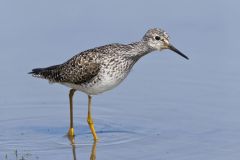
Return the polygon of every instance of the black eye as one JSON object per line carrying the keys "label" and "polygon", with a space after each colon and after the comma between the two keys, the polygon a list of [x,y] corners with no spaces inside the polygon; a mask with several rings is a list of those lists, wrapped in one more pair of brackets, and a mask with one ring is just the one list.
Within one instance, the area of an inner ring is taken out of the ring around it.
{"label": "black eye", "polygon": [[155,36],[155,40],[160,40],[160,37],[159,36]]}

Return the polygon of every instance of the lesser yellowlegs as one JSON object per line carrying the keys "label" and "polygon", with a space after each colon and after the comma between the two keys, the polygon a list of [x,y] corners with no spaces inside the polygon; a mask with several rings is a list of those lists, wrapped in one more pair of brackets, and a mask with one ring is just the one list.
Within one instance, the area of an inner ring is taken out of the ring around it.
{"label": "lesser yellowlegs", "polygon": [[87,120],[92,134],[95,140],[98,140],[97,135],[94,128],[94,124],[91,115],[91,107],[92,95],[96,95],[103,92],[110,90],[115,87],[119,84],[125,79],[135,63],[142,57],[147,54],[151,52],[156,50],[160,51],[164,49],[169,49],[177,53],[183,57],[187,59],[189,58],[174,47],[174,46],[170,44],[168,34],[163,30],[158,28],[154,28],[147,31],[141,40],[133,43],[127,44],[120,44],[116,43],[90,49],[82,52],[76,55],[64,63],[44,68],[38,68],[34,69],[30,72],[33,76],[46,79],[53,83],[58,83],[62,84],[71,88],[69,93],[70,109],[70,127],[68,133],[69,136],[74,136],[73,115],[73,103],[72,99],[75,91],[82,91],[88,95],[88,115]]}

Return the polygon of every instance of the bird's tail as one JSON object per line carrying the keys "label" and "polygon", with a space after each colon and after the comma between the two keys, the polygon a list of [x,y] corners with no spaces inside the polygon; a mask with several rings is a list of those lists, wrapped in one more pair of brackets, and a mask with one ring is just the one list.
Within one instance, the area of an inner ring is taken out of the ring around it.
{"label": "bird's tail", "polygon": [[32,71],[28,73],[31,74],[35,77],[46,79],[50,81],[51,82],[58,82],[60,79],[60,67],[61,69],[60,65],[56,65],[52,66],[44,68],[38,68],[32,69]]}

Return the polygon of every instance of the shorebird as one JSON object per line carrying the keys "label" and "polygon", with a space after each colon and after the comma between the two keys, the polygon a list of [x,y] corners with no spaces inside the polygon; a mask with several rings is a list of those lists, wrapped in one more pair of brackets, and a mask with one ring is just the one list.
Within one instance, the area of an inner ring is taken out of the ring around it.
{"label": "shorebird", "polygon": [[102,46],[87,50],[80,53],[74,56],[65,62],[61,64],[48,67],[44,68],[35,68],[30,72],[33,76],[49,80],[50,83],[59,83],[68,87],[71,88],[69,92],[70,112],[70,127],[68,133],[69,136],[74,136],[73,113],[73,96],[76,91],[82,91],[88,95],[88,112],[87,121],[94,139],[94,141],[98,139],[97,135],[95,131],[94,124],[91,114],[92,96],[99,94],[112,89],[121,83],[127,76],[134,65],[140,58],[149,53],[155,51],[160,51],[164,49],[169,49],[175,52],[180,55],[186,59],[190,59],[189,58],[173,46],[169,41],[169,37],[167,33],[163,30],[159,28],[154,28],[148,30],[140,41],[128,44],[123,44],[115,43]]}

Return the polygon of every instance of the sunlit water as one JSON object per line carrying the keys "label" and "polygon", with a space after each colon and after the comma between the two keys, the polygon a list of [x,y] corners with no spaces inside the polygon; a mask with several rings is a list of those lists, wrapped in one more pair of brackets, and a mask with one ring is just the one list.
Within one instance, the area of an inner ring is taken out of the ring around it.
{"label": "sunlit water", "polygon": [[[239,16],[238,2],[214,2],[204,1],[194,2],[190,1],[168,2],[153,1],[147,2],[122,1],[116,2],[96,2],[74,3],[46,1],[33,2],[25,1],[14,2],[7,1],[0,5],[1,30],[0,43],[0,70],[1,74],[0,89],[0,159],[57,159],[61,160],[70,159],[116,159],[169,160],[173,159],[184,160],[214,160],[212,159],[223,160],[239,159],[240,155],[240,117],[240,102],[239,98],[240,90],[239,35],[239,24],[237,20]],[[93,47],[114,42],[128,43],[140,39],[148,28],[161,26],[169,32],[172,42],[177,48],[190,57],[189,61],[169,51],[164,51],[160,54],[156,52],[146,56],[136,64],[127,79],[118,87],[112,91],[93,97],[93,117],[98,135],[100,139],[99,143],[94,143],[86,121],[87,109],[87,96],[79,92],[74,97],[74,124],[76,128],[76,135],[74,143],[65,136],[69,126],[68,88],[60,85],[49,85],[46,81],[34,78],[27,74],[33,67],[43,67],[63,62],[78,52]]]}

